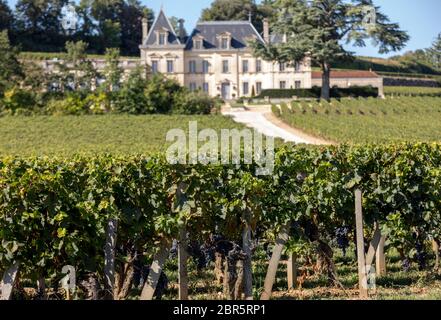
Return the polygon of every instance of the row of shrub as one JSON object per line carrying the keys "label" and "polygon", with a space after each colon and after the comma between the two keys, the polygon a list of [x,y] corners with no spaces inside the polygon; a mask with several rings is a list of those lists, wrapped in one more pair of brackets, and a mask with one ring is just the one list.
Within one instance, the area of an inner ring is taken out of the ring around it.
{"label": "row of shrub", "polygon": [[51,115],[72,115],[117,113],[140,114],[208,114],[217,110],[222,102],[218,99],[213,99],[203,92],[197,91],[193,92],[173,81],[158,76],[148,80],[132,75],[121,87],[112,91],[106,90],[69,90],[64,92],[56,91],[46,91],[42,92],[16,87],[7,90],[0,99],[0,115],[34,115],[38,114]]}
{"label": "row of shrub", "polygon": [[[321,88],[315,86],[310,89],[268,89],[262,90],[261,94],[256,98],[263,99],[267,97],[277,99],[290,99],[294,96],[300,98],[320,98],[321,94]],[[330,93],[332,98],[357,97],[378,97],[378,89],[371,86],[354,86],[349,88],[344,88],[332,87]]]}

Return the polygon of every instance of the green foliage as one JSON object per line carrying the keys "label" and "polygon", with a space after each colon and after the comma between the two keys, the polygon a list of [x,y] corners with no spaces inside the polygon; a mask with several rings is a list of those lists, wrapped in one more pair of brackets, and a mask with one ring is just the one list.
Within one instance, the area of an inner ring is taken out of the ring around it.
{"label": "green foliage", "polygon": [[432,45],[428,50],[427,48],[427,55],[429,60],[435,68],[437,68],[441,73],[441,33],[440,33],[435,40]]}
{"label": "green foliage", "polygon": [[4,98],[0,102],[0,114],[19,115],[26,115],[32,114],[36,105],[36,99],[35,95],[29,91],[20,89],[14,87],[4,93]]}
{"label": "green foliage", "polygon": [[15,85],[22,76],[22,71],[21,66],[17,58],[18,53],[17,49],[11,46],[9,39],[8,34],[6,30],[0,32],[0,98],[5,90]]}
{"label": "green foliage", "polygon": [[105,80],[104,87],[107,92],[113,91],[115,89],[119,88],[123,71],[119,65],[120,55],[120,50],[115,48],[111,48],[106,50],[106,66],[104,72]]}
{"label": "green foliage", "polygon": [[281,113],[280,109],[277,105],[273,104],[271,106],[272,113],[277,116],[280,117]]}
{"label": "green foliage", "polygon": [[186,90],[182,90],[174,94],[173,100],[173,104],[172,113],[177,114],[208,114],[214,109],[220,109],[220,103],[203,92],[198,91],[192,92],[187,92]]}
{"label": "green foliage", "polygon": [[138,47],[142,39],[141,21],[142,17],[147,17],[151,26],[154,19],[153,11],[149,9],[138,1],[113,0],[109,1],[97,1],[83,0],[74,4],[78,16],[81,23],[77,25],[77,29],[67,34],[61,25],[62,9],[68,2],[67,0],[51,0],[47,1],[27,0],[18,0],[15,13],[16,20],[12,27],[9,8],[2,2],[0,6],[0,20],[13,36],[16,42],[26,51],[37,51],[58,52],[62,51],[66,41],[84,41],[90,43],[89,52],[103,54],[108,47],[119,47],[125,55],[138,55]]}
{"label": "green foliage", "polygon": [[146,105],[147,109],[149,113],[169,113],[174,107],[174,96],[182,90],[184,90],[175,80],[171,80],[166,78],[159,75],[156,75],[148,81],[145,91],[145,95],[147,100]]}
{"label": "green foliage", "polygon": [[9,30],[11,27],[14,19],[13,16],[12,12],[8,6],[7,2],[3,0],[0,0],[0,31],[5,30]]}
{"label": "green foliage", "polygon": [[[332,237],[336,228],[345,225],[354,226],[354,189],[362,188],[365,228],[367,233],[372,233],[374,221],[388,231],[394,241],[408,256],[415,240],[412,236],[417,229],[423,240],[440,236],[441,210],[441,144],[402,144],[393,146],[328,147],[319,149],[285,148],[277,151],[274,172],[272,176],[255,176],[256,165],[224,166],[186,165],[170,165],[160,156],[108,156],[57,158],[0,158],[0,233],[2,244],[0,251],[0,265],[7,266],[20,259],[25,275],[34,272],[37,268],[47,275],[57,274],[63,265],[72,264],[78,269],[77,277],[87,270],[102,274],[106,222],[111,218],[119,220],[117,259],[123,259],[130,249],[146,255],[150,255],[157,240],[177,238],[181,225],[186,226],[192,240],[205,241],[212,233],[222,233],[230,239],[239,238],[244,224],[244,212],[253,229],[263,233],[273,231],[290,219],[294,222],[304,241],[314,241],[310,236],[311,225],[317,229],[322,238]],[[178,192],[178,187],[183,194],[184,202]]]}

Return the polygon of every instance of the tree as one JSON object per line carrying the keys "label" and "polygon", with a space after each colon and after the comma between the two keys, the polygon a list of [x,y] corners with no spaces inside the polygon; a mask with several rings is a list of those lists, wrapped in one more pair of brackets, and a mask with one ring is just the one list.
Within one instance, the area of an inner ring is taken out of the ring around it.
{"label": "tree", "polygon": [[249,20],[249,16],[251,12],[251,19],[253,24],[260,33],[263,31],[263,19],[266,18],[272,19],[275,14],[274,0],[264,0],[259,4],[257,6],[254,0],[215,0],[210,7],[203,10],[200,19],[204,21],[226,21],[237,20],[244,21]]}
{"label": "tree", "polygon": [[82,0],[79,5],[82,19],[87,23],[83,27],[83,34],[97,34],[97,38],[93,47],[100,53],[104,52],[106,48],[120,47],[122,53],[128,55],[135,55],[139,53],[139,46],[142,40],[142,18],[146,17],[152,26],[154,17],[152,10],[143,5],[137,0]]}
{"label": "tree", "polygon": [[62,9],[68,2],[68,0],[49,0],[45,1],[35,0],[18,0],[16,7],[16,24],[18,40],[25,50],[31,50],[52,51],[61,49],[65,41],[64,30],[61,23],[62,13]]}
{"label": "tree", "polygon": [[[343,0],[278,0],[274,4],[277,8],[277,18],[273,26],[273,31],[281,35],[286,35],[286,41],[282,43],[265,44],[255,41],[253,44],[256,54],[268,60],[290,63],[309,57],[313,63],[318,64],[322,70],[322,98],[330,99],[330,74],[333,63],[353,57],[353,53],[348,51],[343,47],[344,43],[362,47],[366,45],[366,40],[371,39],[378,45],[380,54],[402,49],[409,39],[407,33],[399,29],[399,24],[391,23],[386,15],[382,14],[379,7],[375,7],[372,0],[354,0],[350,3]],[[366,23],[366,8],[375,8],[376,18],[372,23]]]}
{"label": "tree", "polygon": [[241,20],[248,20],[250,12],[252,14],[252,18],[256,18],[257,7],[253,0],[216,0],[211,4],[210,8],[207,8],[202,11],[201,20],[206,21],[218,21]]}
{"label": "tree", "polygon": [[428,50],[427,48],[427,53],[430,60],[434,67],[441,70],[441,34],[440,32],[430,48]]}
{"label": "tree", "polygon": [[22,70],[21,66],[18,60],[18,50],[11,46],[9,39],[8,34],[6,30],[0,32],[0,95],[3,95],[4,91],[18,83],[23,77]]}
{"label": "tree", "polygon": [[[180,18],[178,18],[174,16],[168,18],[174,30],[177,34],[179,37],[179,32]],[[184,26],[184,36],[186,36],[188,35],[187,31]]]}
{"label": "tree", "polygon": [[82,41],[76,42],[66,42],[66,49],[67,53],[64,61],[58,65],[59,69],[59,73],[62,90],[69,89],[75,91],[80,90],[78,89],[90,90],[92,83],[97,76],[97,73],[93,66],[92,62],[88,60],[86,52],[88,44]]}
{"label": "tree", "polygon": [[139,46],[142,41],[142,20],[144,17],[148,19],[149,26],[152,26],[154,19],[154,15],[153,11],[145,6],[141,5],[139,1],[135,0],[129,0],[124,3],[122,10],[120,19],[121,31],[121,50],[124,55],[139,55]]}
{"label": "tree", "polygon": [[13,14],[6,1],[2,0],[0,0],[0,31],[5,30],[5,29],[10,30],[12,25],[13,19]]}
{"label": "tree", "polygon": [[111,48],[106,50],[106,65],[104,73],[106,80],[104,84],[105,86],[105,90],[108,92],[114,91],[115,89],[119,87],[121,80],[123,72],[122,68],[119,66],[120,54],[120,50],[116,48]]}

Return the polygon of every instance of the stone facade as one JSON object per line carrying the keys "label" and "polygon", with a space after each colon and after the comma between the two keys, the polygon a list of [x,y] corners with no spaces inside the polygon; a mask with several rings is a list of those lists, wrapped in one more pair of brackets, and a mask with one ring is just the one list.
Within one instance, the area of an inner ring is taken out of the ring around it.
{"label": "stone facade", "polygon": [[213,96],[219,96],[227,100],[242,97],[248,97],[254,94],[259,94],[262,89],[285,88],[311,88],[311,64],[309,59],[288,65],[265,61],[254,56],[252,49],[246,44],[251,40],[266,42],[270,40],[277,41],[276,37],[269,35],[269,28],[266,22],[263,38],[249,21],[199,22],[189,36],[184,36],[182,30],[183,26],[181,21],[180,32],[176,33],[163,11],[161,11],[149,32],[146,21],[143,22],[143,43],[140,47],[141,53],[141,59],[147,66],[147,70],[150,75],[158,72],[176,80],[182,85],[194,90],[202,90]]}

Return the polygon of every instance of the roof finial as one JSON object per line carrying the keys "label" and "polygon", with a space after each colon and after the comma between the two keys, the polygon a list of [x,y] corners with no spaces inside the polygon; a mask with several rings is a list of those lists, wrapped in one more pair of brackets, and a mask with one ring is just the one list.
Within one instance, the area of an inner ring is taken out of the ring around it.
{"label": "roof finial", "polygon": [[250,18],[248,19],[251,24],[252,21],[252,13],[250,9],[248,16]]}

